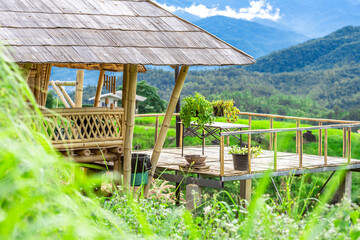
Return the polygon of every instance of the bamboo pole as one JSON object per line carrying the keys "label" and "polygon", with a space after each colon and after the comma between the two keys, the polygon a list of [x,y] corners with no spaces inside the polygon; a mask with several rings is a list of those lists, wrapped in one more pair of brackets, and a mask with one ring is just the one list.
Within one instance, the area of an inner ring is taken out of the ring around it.
{"label": "bamboo pole", "polygon": [[128,89],[129,91],[127,98],[127,104],[126,113],[127,117],[125,133],[124,159],[123,166],[123,185],[126,190],[130,190],[131,170],[132,149],[133,135],[134,126],[135,110],[136,93],[137,75],[137,65],[130,65],[130,72]]}
{"label": "bamboo pole", "polygon": [[[300,139],[300,133],[298,130],[296,133],[296,153],[299,153],[299,151],[300,143],[299,145]],[[300,128],[300,120],[297,120],[296,123],[296,128]]]}
{"label": "bamboo pole", "polygon": [[42,106],[45,106],[46,104],[46,102],[48,91],[50,80],[51,72],[52,68],[52,64],[48,64],[47,67],[47,71],[45,81],[43,97],[43,101]]}
{"label": "bamboo pole", "polygon": [[346,128],[343,128],[343,156],[345,159],[346,155]]}
{"label": "bamboo pole", "polygon": [[53,81],[50,81],[50,83],[53,88],[57,94],[60,99],[63,103],[65,107],[66,108],[70,108],[69,104],[68,104],[63,95],[59,89]]}
{"label": "bamboo pole", "polygon": [[327,129],[323,130],[326,132],[324,132],[325,136],[323,137],[325,137],[324,142],[324,164],[327,165],[328,151],[328,133]]}
{"label": "bamboo pole", "polygon": [[36,69],[37,72],[35,77],[34,94],[37,104],[40,104],[41,98],[41,91],[40,93],[41,85],[40,87],[41,83],[41,76],[42,64],[37,64]]}
{"label": "bamboo pole", "polygon": [[251,134],[248,134],[248,172],[251,173]]}
{"label": "bamboo pole", "polygon": [[75,107],[75,105],[71,98],[70,97],[62,86],[57,86],[62,93],[65,97],[70,106],[73,108]]}
{"label": "bamboo pole", "polygon": [[348,128],[348,137],[347,141],[348,139],[347,146],[347,162],[350,163],[351,161],[351,128]]}
{"label": "bamboo pole", "polygon": [[[270,134],[269,146],[269,150],[272,150],[273,148],[273,136],[274,135]],[[273,129],[273,118],[270,118],[270,129]]]}
{"label": "bamboo pole", "polygon": [[84,74],[84,70],[77,70],[76,84],[75,95],[75,107],[82,107],[83,97],[83,92]]}
{"label": "bamboo pole", "polygon": [[275,131],[274,136],[274,171],[277,171],[277,134]]}
{"label": "bamboo pole", "polygon": [[[318,155],[321,156],[322,156],[322,129],[319,129],[319,133],[318,148]],[[322,126],[322,122],[319,122],[319,126]]]}
{"label": "bamboo pole", "polygon": [[159,116],[156,117],[155,130],[155,144],[158,138],[158,134],[159,124]]}
{"label": "bamboo pole", "polygon": [[[251,172],[251,153],[250,155],[251,151],[251,134],[248,134],[248,170],[250,174]],[[249,130],[251,130],[252,126],[252,118],[253,117],[249,116],[249,120],[248,124],[249,126]]]}
{"label": "bamboo pole", "polygon": [[300,134],[299,151],[299,168],[302,168],[303,166],[303,135],[301,130],[299,133]]}
{"label": "bamboo pole", "polygon": [[181,122],[180,127],[180,132],[179,143],[179,147],[182,148],[183,142],[183,125]]}
{"label": "bamboo pole", "polygon": [[122,106],[125,110],[127,106],[128,87],[129,81],[129,64],[125,64],[124,67],[123,77],[123,81],[122,98]]}
{"label": "bamboo pole", "polygon": [[152,168],[149,173],[148,182],[148,183],[145,187],[144,192],[144,196],[147,197],[153,177],[162,148],[164,144],[167,132],[177,103],[184,83],[187,73],[189,69],[189,66],[182,66],[180,70],[179,75],[174,87],[172,95],[170,99],[162,125],[159,136],[154,148],[153,153],[151,158]]}
{"label": "bamboo pole", "polygon": [[54,81],[56,85],[65,86],[76,86],[76,82],[70,81],[60,81],[56,80],[58,81]]}
{"label": "bamboo pole", "polygon": [[103,66],[101,66],[101,68],[98,81],[96,93],[94,101],[94,107],[98,107],[99,105],[101,93],[103,87],[105,71],[103,68]]}
{"label": "bamboo pole", "polygon": [[224,150],[224,136],[220,136],[220,175],[222,178],[225,174],[224,173],[224,153],[225,155]]}

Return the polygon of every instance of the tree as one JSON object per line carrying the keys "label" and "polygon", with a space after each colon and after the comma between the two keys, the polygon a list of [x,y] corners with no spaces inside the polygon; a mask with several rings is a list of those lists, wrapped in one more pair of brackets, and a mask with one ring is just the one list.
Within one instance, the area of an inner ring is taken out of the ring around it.
{"label": "tree", "polygon": [[157,94],[158,89],[152,86],[147,84],[146,81],[141,81],[137,83],[137,87],[136,94],[148,98],[143,102],[139,102],[138,107],[139,113],[160,113],[165,111],[166,107],[166,102],[161,99],[158,93]]}
{"label": "tree", "polygon": [[54,91],[50,90],[49,91],[47,95],[46,102],[46,108],[54,108],[56,105],[56,95]]}

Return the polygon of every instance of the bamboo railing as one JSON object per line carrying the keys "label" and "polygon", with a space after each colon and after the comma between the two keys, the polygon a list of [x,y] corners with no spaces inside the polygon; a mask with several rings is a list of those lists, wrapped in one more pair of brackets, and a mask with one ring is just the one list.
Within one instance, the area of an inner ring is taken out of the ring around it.
{"label": "bamboo railing", "polygon": [[[296,132],[296,152],[299,156],[299,168],[302,168],[303,164],[303,132],[309,130],[319,130],[318,145],[318,155],[324,157],[324,165],[327,165],[328,153],[328,129],[343,129],[343,157],[348,159],[349,162],[351,158],[351,129],[354,127],[360,127],[360,121],[339,120],[301,117],[286,116],[270,114],[252,113],[246,112],[242,112],[237,115],[248,117],[249,130],[245,130],[237,132],[225,132],[221,134],[220,143],[220,175],[224,177],[224,159],[225,137],[228,137],[232,135],[238,135],[242,134],[248,135],[248,146],[251,147],[251,134],[264,133],[270,133],[269,150],[274,150],[274,169],[276,172],[277,166],[277,148],[278,132],[287,132],[292,131]],[[253,117],[263,117],[269,119],[269,129],[265,129],[251,130],[251,125]],[[274,129],[274,119],[279,119],[296,120],[296,128],[280,129]],[[159,118],[166,114],[136,114],[135,118],[144,117],[155,117],[155,128],[154,139],[156,143],[158,134],[159,124]],[[304,121],[317,123],[317,126],[309,127],[301,127],[301,121]],[[251,159],[249,154],[248,162],[249,160],[249,172],[251,172]],[[325,124],[332,123],[336,125],[325,125]],[[173,115],[174,116],[180,115],[178,113]],[[182,130],[180,132],[181,135]]]}
{"label": "bamboo railing", "polygon": [[96,108],[91,107],[87,108],[66,108],[47,110],[43,110],[43,114],[45,118],[44,126],[48,137],[56,150],[71,150],[91,148],[120,147],[121,153],[124,142],[124,123],[124,108],[118,108],[114,109],[99,107]]}
{"label": "bamboo railing", "polygon": [[[228,132],[221,132],[220,143],[223,142],[225,137],[235,135],[248,135],[248,148],[251,149],[251,134],[268,133],[272,135],[272,145],[274,152],[274,167],[273,171],[277,171],[277,133],[283,132],[287,132],[296,131],[299,138],[298,146],[299,164],[298,168],[303,168],[303,131],[314,130],[325,131],[325,136],[324,161],[324,165],[327,165],[327,161],[328,155],[327,156],[328,146],[327,144],[328,140],[328,129],[345,129],[345,139],[342,143],[346,143],[346,151],[345,156],[349,164],[351,160],[351,129],[354,127],[360,127],[360,123],[347,124],[323,125],[308,127],[285,128],[281,129],[268,129],[248,130]],[[220,176],[224,176],[224,153],[225,149],[223,144],[220,144]],[[248,172],[251,173],[251,156],[249,153],[248,161],[249,165]]]}

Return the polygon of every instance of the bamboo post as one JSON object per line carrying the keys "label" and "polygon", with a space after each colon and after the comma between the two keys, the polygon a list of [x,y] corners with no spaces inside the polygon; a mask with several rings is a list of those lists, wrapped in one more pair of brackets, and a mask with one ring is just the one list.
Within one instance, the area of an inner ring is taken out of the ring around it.
{"label": "bamboo post", "polygon": [[138,65],[130,65],[130,72],[128,89],[129,91],[127,98],[127,104],[126,113],[127,117],[125,133],[124,150],[123,174],[123,185],[126,190],[130,190],[131,170],[132,149],[133,135],[134,126],[135,110],[136,93],[137,75],[137,71]]}
{"label": "bamboo post", "polygon": [[224,175],[224,136],[220,136],[220,176],[223,177]]}
{"label": "bamboo post", "polygon": [[300,134],[299,143],[299,168],[302,168],[303,166],[303,134],[301,130],[299,133]]}
{"label": "bamboo post", "polygon": [[[270,132],[269,148],[269,150],[272,150],[273,148],[273,136]],[[270,129],[273,129],[273,118],[270,118]]]}
{"label": "bamboo post", "polygon": [[251,173],[251,134],[248,134],[248,172]]}
{"label": "bamboo post", "polygon": [[37,68],[37,72],[35,78],[34,94],[37,104],[39,104],[41,99],[41,91],[40,93],[41,85],[40,87],[41,81],[41,76],[42,64],[38,64],[36,70]]}
{"label": "bamboo post", "polygon": [[66,108],[70,108],[69,104],[68,104],[63,95],[59,89],[53,81],[50,82],[50,83],[54,90],[57,94],[60,99],[63,103],[65,107]]}
{"label": "bamboo post", "polygon": [[348,140],[347,145],[347,162],[350,163],[351,161],[351,128],[348,128],[348,135],[347,142]]}
{"label": "bamboo post", "polygon": [[[300,139],[300,131],[297,131],[296,134],[296,153],[299,153],[299,151],[300,143],[299,145]],[[296,128],[300,128],[300,120],[297,120],[296,123]]]}
{"label": "bamboo post", "polygon": [[104,78],[105,72],[103,68],[103,66],[101,66],[99,77],[98,81],[97,88],[94,101],[94,107],[98,107],[99,106],[101,93],[103,86],[104,82]]}
{"label": "bamboo post", "polygon": [[[322,129],[319,129],[319,133],[318,148],[318,152],[319,156],[322,156]],[[319,126],[322,126],[322,122],[319,122]]]}
{"label": "bamboo post", "polygon": [[83,92],[84,74],[84,70],[77,70],[76,84],[75,95],[75,107],[82,107],[83,97]]}
{"label": "bamboo post", "polygon": [[183,144],[183,125],[181,122],[180,127],[180,132],[179,143],[179,147],[182,148]]}
{"label": "bamboo post", "polygon": [[346,128],[343,128],[343,156],[345,159],[346,155]]}
{"label": "bamboo post", "polygon": [[48,91],[50,79],[52,67],[52,64],[48,64],[47,67],[47,71],[45,81],[45,83],[43,97],[43,101],[42,106],[45,106],[46,104],[46,102]]}
{"label": "bamboo post", "polygon": [[[251,134],[248,134],[248,170],[250,174],[251,172],[251,153],[250,155],[251,151]],[[249,124],[249,130],[251,130],[252,126],[252,118],[253,117],[249,116],[249,121],[248,126]]]}
{"label": "bamboo post", "polygon": [[105,98],[105,107],[109,107],[109,98]]}
{"label": "bamboo post", "polygon": [[325,137],[324,142],[324,164],[327,165],[328,151],[328,132],[326,128],[324,131],[325,136],[323,137]]}
{"label": "bamboo post", "polygon": [[156,116],[155,131],[155,144],[157,140],[158,139],[158,135],[159,123],[159,116]]}
{"label": "bamboo post", "polygon": [[152,168],[149,173],[148,182],[144,189],[144,196],[147,197],[150,187],[152,180],[157,164],[166,136],[171,120],[183,86],[187,73],[189,69],[189,66],[182,66],[180,70],[179,75],[174,87],[172,95],[169,102],[163,122],[161,127],[159,136],[154,148],[153,153],[151,158]]}
{"label": "bamboo post", "polygon": [[274,135],[274,171],[277,171],[277,132],[275,132]]}
{"label": "bamboo post", "polygon": [[126,111],[127,103],[128,88],[129,78],[129,64],[125,64],[124,66],[123,75],[123,80],[122,97],[122,106]]}
{"label": "bamboo post", "polygon": [[62,93],[69,104],[73,109],[75,106],[74,102],[72,100],[65,90],[62,86],[57,86]]}

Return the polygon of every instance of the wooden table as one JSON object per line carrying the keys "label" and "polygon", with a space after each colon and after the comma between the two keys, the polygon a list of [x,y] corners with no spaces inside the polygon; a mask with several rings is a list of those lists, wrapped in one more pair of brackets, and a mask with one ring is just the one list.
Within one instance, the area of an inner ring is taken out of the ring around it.
{"label": "wooden table", "polygon": [[[204,155],[205,141],[206,137],[213,136],[215,139],[220,140],[220,136],[221,132],[238,131],[240,131],[245,128],[249,128],[249,126],[247,125],[230,123],[220,122],[214,122],[211,124],[206,124],[203,129],[202,132],[200,126],[193,122],[192,122],[190,126],[191,127],[185,128],[183,126],[182,140],[181,138],[182,144],[182,151],[181,155],[183,156],[184,142],[184,138],[191,135],[195,136],[203,140],[202,143],[202,155]],[[242,139],[242,135],[238,136],[232,136],[240,140],[240,145],[241,147]],[[182,124],[181,121],[180,124]]]}

